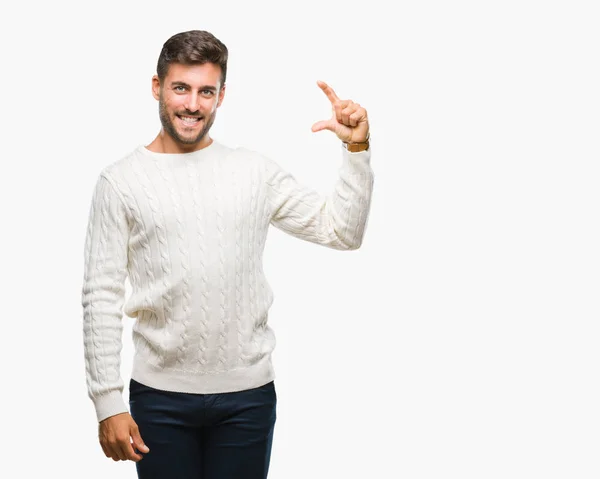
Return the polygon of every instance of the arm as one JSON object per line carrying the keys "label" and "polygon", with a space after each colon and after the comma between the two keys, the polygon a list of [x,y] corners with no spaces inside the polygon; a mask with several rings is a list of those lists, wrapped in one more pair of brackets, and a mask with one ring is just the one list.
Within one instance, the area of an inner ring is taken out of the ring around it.
{"label": "arm", "polygon": [[374,177],[370,162],[371,153],[368,142],[369,134],[369,124],[366,110],[351,100],[340,100],[332,88],[322,81],[316,82],[332,104],[332,116],[329,120],[319,121],[312,126],[312,132],[330,130],[342,141],[347,144],[353,144],[352,152],[344,148],[340,175],[333,192],[327,197],[320,196],[317,192],[298,183],[292,175],[283,170],[274,162],[269,160],[267,167],[268,198],[271,206],[271,224],[288,233],[302,239],[337,249],[356,249],[361,246],[366,227],[370,208]]}
{"label": "arm", "polygon": [[322,196],[312,189],[298,183],[294,177],[272,160],[267,160],[267,192],[271,210],[270,221],[272,225],[289,234],[304,240],[339,250],[354,250],[361,246],[369,215],[374,178],[373,171],[370,165],[370,150],[352,153],[342,147],[342,162],[339,172],[339,177],[331,194],[327,196]]}
{"label": "arm", "polygon": [[122,308],[124,300],[128,256],[127,251],[129,230],[125,206],[117,192],[105,175],[101,174],[98,179],[94,190],[90,208],[84,255],[84,276],[81,294],[83,310],[83,335],[88,395],[94,404],[99,422],[111,416],[128,411],[122,396],[124,382],[120,374],[120,354],[122,347]]}

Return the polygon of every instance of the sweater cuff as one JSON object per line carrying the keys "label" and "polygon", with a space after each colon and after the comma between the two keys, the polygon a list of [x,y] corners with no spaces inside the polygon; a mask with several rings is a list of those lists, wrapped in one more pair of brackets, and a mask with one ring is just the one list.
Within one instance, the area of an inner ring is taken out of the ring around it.
{"label": "sweater cuff", "polygon": [[343,155],[342,156],[342,169],[348,170],[354,172],[368,173],[368,174],[372,175],[371,158],[371,152],[370,148],[366,150],[358,152],[350,152],[342,146]]}
{"label": "sweater cuff", "polygon": [[343,154],[344,160],[352,164],[370,164],[371,154],[371,147],[365,150],[358,152],[350,152],[342,145],[341,147]]}
{"label": "sweater cuff", "polygon": [[121,391],[116,390],[104,395],[93,398],[93,402],[95,407],[98,423],[109,417],[125,412],[130,412],[123,399]]}

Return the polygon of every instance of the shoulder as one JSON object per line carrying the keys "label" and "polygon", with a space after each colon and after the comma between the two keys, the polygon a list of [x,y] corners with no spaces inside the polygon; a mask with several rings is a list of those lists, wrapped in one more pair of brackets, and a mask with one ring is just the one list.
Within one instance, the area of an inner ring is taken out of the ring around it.
{"label": "shoulder", "polygon": [[236,168],[249,169],[258,173],[260,177],[264,179],[273,174],[272,172],[279,169],[279,165],[266,154],[251,148],[241,146],[233,148],[229,155],[230,160],[234,163]]}
{"label": "shoulder", "polygon": [[106,177],[110,180],[112,178],[120,176],[123,174],[123,171],[129,169],[136,156],[139,152],[140,147],[136,147],[136,148],[126,153],[117,159],[109,163],[102,168],[100,172],[100,176]]}
{"label": "shoulder", "polygon": [[233,158],[235,158],[250,164],[259,169],[266,176],[272,175],[275,171],[281,169],[279,164],[269,155],[254,149],[240,146],[234,149],[231,154]]}
{"label": "shoulder", "polygon": [[115,160],[109,163],[104,167],[100,173],[109,176],[121,175],[123,171],[129,169],[131,165],[140,152],[140,146],[139,146],[131,150]]}
{"label": "shoulder", "polygon": [[127,187],[123,186],[127,184],[127,171],[131,169],[131,165],[138,151],[139,147],[138,147],[124,154],[119,158],[103,166],[99,171],[97,177],[97,185],[105,184],[109,184],[114,192],[122,199],[127,195]]}
{"label": "shoulder", "polygon": [[240,160],[247,161],[259,162],[263,161],[263,155],[259,152],[255,150],[241,146],[230,149],[229,157]]}

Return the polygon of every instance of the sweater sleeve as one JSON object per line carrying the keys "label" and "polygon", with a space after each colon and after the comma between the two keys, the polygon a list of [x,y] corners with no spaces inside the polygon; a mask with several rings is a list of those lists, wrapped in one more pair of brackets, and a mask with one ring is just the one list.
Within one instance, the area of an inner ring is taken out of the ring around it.
{"label": "sweater sleeve", "polygon": [[266,184],[271,211],[270,223],[279,229],[297,238],[339,250],[353,250],[359,248],[362,243],[367,225],[374,181],[374,174],[370,165],[371,149],[360,152],[349,152],[342,146],[342,162],[339,170],[339,176],[331,193],[325,196],[306,186],[299,184],[291,174],[285,171],[273,160],[268,159]]}
{"label": "sweater sleeve", "polygon": [[89,398],[93,401],[98,421],[117,414],[128,411],[122,396],[124,382],[120,373],[122,342],[122,308],[124,301],[128,255],[127,251],[129,228],[124,204],[108,178],[101,173],[98,179],[92,196],[84,252],[84,275],[81,297],[83,309],[83,333],[87,388]]}

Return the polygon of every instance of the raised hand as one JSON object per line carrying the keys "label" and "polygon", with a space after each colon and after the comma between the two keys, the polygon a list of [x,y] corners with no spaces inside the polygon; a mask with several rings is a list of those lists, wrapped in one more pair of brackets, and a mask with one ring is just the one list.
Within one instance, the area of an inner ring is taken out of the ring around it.
{"label": "raised hand", "polygon": [[332,118],[328,120],[318,121],[312,127],[312,131],[316,132],[324,130],[329,130],[335,133],[340,140],[347,143],[359,143],[368,140],[369,126],[366,109],[351,100],[340,100],[332,88],[322,81],[317,81],[317,85],[320,87],[332,104]]}

